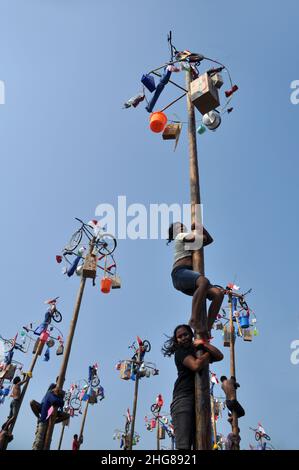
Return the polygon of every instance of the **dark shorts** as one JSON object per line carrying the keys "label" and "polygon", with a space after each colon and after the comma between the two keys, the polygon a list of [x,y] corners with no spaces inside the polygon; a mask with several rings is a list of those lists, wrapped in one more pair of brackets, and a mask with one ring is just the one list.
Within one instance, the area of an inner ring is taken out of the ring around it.
{"label": "dark shorts", "polygon": [[201,274],[193,270],[192,266],[187,265],[183,265],[174,268],[171,273],[172,279],[173,284],[176,289],[188,295],[193,295],[196,288],[196,282],[198,278],[199,278]]}
{"label": "dark shorts", "polygon": [[172,422],[174,427],[175,439],[175,446],[177,450],[188,450],[192,449],[194,441],[195,435],[195,407],[194,396],[193,394],[179,397],[174,397],[170,409],[172,418]]}

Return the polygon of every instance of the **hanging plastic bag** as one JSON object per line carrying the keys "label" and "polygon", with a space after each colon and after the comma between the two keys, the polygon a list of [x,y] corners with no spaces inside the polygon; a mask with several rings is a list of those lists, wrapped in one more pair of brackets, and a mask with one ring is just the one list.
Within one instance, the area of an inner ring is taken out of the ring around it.
{"label": "hanging plastic bag", "polygon": [[73,276],[82,257],[81,256],[77,256],[74,261],[70,267],[67,271],[66,273],[68,277],[69,277]]}

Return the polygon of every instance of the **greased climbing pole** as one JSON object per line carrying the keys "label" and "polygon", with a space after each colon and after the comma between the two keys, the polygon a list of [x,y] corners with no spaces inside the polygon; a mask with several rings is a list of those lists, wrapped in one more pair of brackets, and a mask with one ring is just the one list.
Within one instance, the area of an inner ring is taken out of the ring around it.
{"label": "greased climbing pole", "polygon": [[[196,438],[195,447],[199,450],[207,450],[211,449],[211,417],[210,394],[209,371],[208,364],[200,373],[196,373],[195,380],[195,401],[196,423]],[[201,215],[196,209],[201,204],[200,191],[200,187],[197,152],[196,135],[196,126],[194,108],[191,99],[190,93],[191,71],[186,71],[186,81],[188,93],[187,96],[188,122],[189,154],[190,189],[191,207],[191,220],[192,224],[198,223],[202,224],[202,220],[196,220],[196,216]],[[192,251],[192,256],[193,270],[199,272],[204,276],[204,252],[203,247],[201,249]],[[199,322],[200,332],[207,332],[207,325],[206,302],[205,302]],[[199,331],[195,331],[195,337],[201,338]],[[203,352],[197,351],[198,358]]]}

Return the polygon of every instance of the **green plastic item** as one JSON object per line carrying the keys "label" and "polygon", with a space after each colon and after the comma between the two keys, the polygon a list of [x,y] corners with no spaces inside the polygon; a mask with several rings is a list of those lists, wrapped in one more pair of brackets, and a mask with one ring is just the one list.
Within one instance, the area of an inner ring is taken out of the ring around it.
{"label": "green plastic item", "polygon": [[255,335],[253,336],[258,336],[259,332],[258,332],[257,328],[254,328],[253,334]]}
{"label": "green plastic item", "polygon": [[201,135],[205,133],[206,129],[207,128],[203,125],[200,125],[197,129],[197,133]]}

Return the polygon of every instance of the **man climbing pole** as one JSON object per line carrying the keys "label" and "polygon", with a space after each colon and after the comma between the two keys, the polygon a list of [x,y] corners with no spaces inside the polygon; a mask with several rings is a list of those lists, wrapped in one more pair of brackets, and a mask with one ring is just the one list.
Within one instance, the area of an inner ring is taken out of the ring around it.
{"label": "man climbing pole", "polygon": [[27,382],[28,378],[26,374],[25,373],[25,378],[21,382],[21,378],[18,376],[13,379],[13,384],[12,391],[10,396],[12,400],[10,404],[10,412],[7,420],[2,426],[2,430],[10,431],[10,427],[14,422],[16,418],[20,404],[21,392],[21,386],[25,384]]}
{"label": "man climbing pole", "polygon": [[226,405],[231,414],[230,415],[228,419],[229,422],[232,423],[232,412],[236,412],[237,419],[238,418],[242,417],[246,414],[243,408],[237,400],[236,397],[236,391],[239,386],[240,388],[240,386],[236,381],[235,377],[232,376],[229,380],[226,376],[222,376],[219,380],[223,383],[221,387],[224,392],[226,396]]}
{"label": "man climbing pole", "polygon": [[[62,409],[64,405],[64,401],[63,398],[64,392],[60,390],[56,385],[55,387],[48,390],[41,403],[40,415],[38,419],[36,431],[35,435],[35,439],[32,446],[32,450],[43,450],[44,446],[44,442],[48,425],[49,412],[52,406],[58,407]],[[65,419],[69,416],[67,414],[64,419]]]}
{"label": "man climbing pole", "polygon": [[[198,330],[202,336],[206,335],[207,331],[200,331],[199,319],[202,314],[203,304],[207,297],[211,302],[208,314],[208,337],[210,337],[210,332],[218,314],[223,300],[224,294],[218,287],[214,287],[204,275],[198,272],[193,270],[192,259],[192,252],[190,249],[190,244],[194,243],[197,233],[195,230],[195,224],[192,225],[192,232],[188,232],[187,228],[180,221],[170,225],[168,235],[168,244],[174,240],[174,262],[171,275],[173,284],[176,289],[187,295],[193,296],[192,303],[192,313],[189,323],[192,328]],[[213,240],[209,233],[203,227],[203,247],[211,244]]]}

